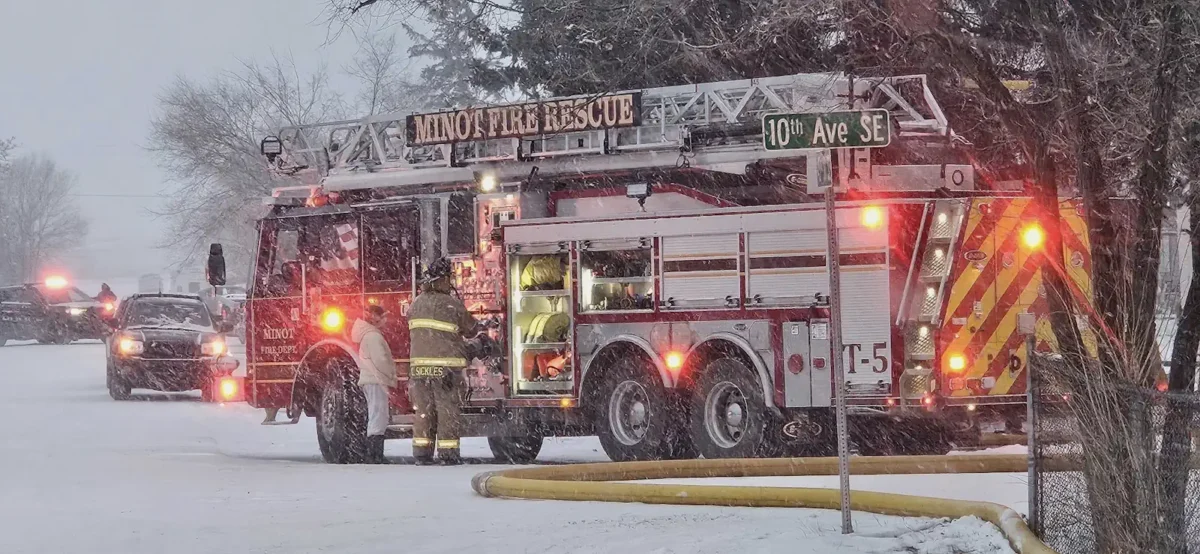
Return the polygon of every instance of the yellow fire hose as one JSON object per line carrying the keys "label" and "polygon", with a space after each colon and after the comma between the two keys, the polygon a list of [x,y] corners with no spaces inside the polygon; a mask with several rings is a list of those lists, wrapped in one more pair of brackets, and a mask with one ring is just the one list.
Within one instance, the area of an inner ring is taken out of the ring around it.
{"label": "yellow fire hose", "polygon": [[[837,490],[812,488],[646,484],[614,482],[659,479],[736,477],[838,475],[837,458],[690,460],[582,464],[515,469],[482,473],[472,478],[472,487],[481,496],[531,499],[754,507],[787,507],[840,509],[840,495]],[[999,527],[1016,551],[1023,554],[1051,554],[1055,553],[1031,532],[1021,515],[1008,507],[988,502],[964,501],[885,493],[851,491],[851,509],[887,515],[944,518],[978,517]],[[851,459],[851,473],[855,475],[1025,472],[1028,467],[1025,455],[964,455],[956,456],[858,457]]]}

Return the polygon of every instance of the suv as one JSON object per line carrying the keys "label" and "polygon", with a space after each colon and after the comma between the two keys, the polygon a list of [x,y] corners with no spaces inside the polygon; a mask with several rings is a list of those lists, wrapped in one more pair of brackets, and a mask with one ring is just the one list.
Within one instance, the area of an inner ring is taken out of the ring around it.
{"label": "suv", "polygon": [[106,379],[108,389],[113,399],[122,400],[129,398],[132,387],[172,392],[200,389],[205,400],[213,400],[216,383],[231,374],[238,364],[237,360],[229,357],[224,335],[229,329],[230,323],[216,321],[199,296],[160,294],[137,294],[123,300],[113,321],[114,330],[108,341]]}
{"label": "suv", "polygon": [[96,300],[77,288],[54,282],[43,284],[28,284],[4,287],[0,287],[0,347],[10,340],[35,340],[42,343],[66,344],[78,339],[103,339],[108,333],[108,327],[100,317],[102,308]]}

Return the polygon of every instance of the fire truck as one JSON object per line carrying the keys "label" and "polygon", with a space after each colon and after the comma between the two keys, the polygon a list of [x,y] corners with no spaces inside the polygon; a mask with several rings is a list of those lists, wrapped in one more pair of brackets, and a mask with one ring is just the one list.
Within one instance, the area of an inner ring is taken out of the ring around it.
{"label": "fire truck", "polygon": [[[1043,231],[1019,182],[979,185],[923,75],[855,79],[841,74],[803,74],[760,79],[705,83],[424,113],[375,115],[360,119],[285,128],[260,145],[272,170],[302,183],[274,190],[258,227],[258,252],[247,301],[246,399],[252,406],[286,411],[285,425],[314,415],[320,451],[329,463],[352,463],[363,456],[364,401],[354,384],[356,347],[345,337],[350,322],[372,303],[397,316],[384,332],[399,365],[399,381],[392,393],[391,438],[411,437],[412,407],[406,393],[408,337],[404,314],[417,293],[421,268],[442,256],[454,261],[457,293],[476,317],[491,321],[499,352],[467,368],[463,413],[468,435],[485,436],[498,459],[532,461],[547,436],[596,435],[613,460],[746,456],[833,451],[833,399],[843,393],[851,409],[852,437],[861,454],[940,452],[1022,424],[1026,349],[1015,325],[1019,314],[1046,311],[1038,255]],[[780,113],[825,113],[849,108],[886,110],[892,139],[887,148],[766,149],[763,116]],[[823,197],[839,184],[835,216],[840,245],[844,390],[834,388],[830,341],[830,259]],[[1090,285],[1086,233],[1078,202],[1064,198],[1061,210],[1071,284],[1085,296]],[[888,163],[911,153],[938,163],[917,166]],[[1038,324],[1043,348],[1054,343],[1044,318]]]}

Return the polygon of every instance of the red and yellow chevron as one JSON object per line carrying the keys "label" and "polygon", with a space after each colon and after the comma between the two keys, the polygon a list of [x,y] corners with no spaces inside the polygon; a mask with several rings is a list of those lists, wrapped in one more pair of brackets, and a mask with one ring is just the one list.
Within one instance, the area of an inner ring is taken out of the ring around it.
{"label": "red and yellow chevron", "polygon": [[[1053,349],[1056,341],[1045,315],[1047,311],[1041,270],[1032,249],[1021,241],[1021,232],[1035,222],[1031,199],[1027,197],[972,198],[952,263],[941,327],[938,332],[938,353],[941,360],[941,393],[950,396],[975,396],[1024,394],[1026,355],[1023,337],[1017,331],[1017,314],[1024,312],[1038,313],[1037,337],[1039,349]],[[1078,298],[1091,298],[1091,266],[1086,225],[1080,201],[1070,199],[1059,202],[1064,242],[1064,265]],[[949,360],[955,356],[965,356],[966,367],[958,371],[950,367]],[[1084,337],[1094,354],[1095,337]]]}

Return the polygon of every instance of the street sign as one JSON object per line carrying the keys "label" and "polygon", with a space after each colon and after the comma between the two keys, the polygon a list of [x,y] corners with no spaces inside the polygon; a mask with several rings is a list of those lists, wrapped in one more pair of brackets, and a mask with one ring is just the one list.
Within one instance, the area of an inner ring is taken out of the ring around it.
{"label": "street sign", "polygon": [[811,113],[771,114],[764,115],[762,124],[765,150],[853,148],[883,147],[889,145],[891,136],[890,113],[884,109],[863,110]]}

